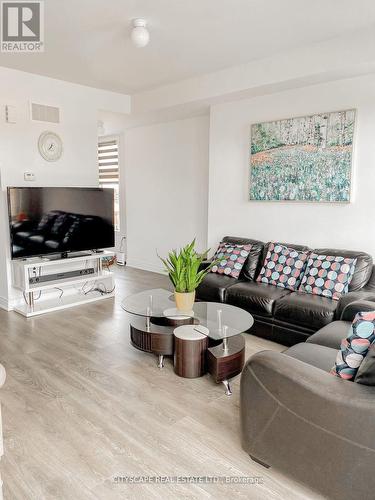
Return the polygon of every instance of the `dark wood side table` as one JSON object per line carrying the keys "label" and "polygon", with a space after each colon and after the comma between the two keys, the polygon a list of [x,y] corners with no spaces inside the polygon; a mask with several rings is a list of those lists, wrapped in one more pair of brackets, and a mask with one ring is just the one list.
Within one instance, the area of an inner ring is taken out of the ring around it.
{"label": "dark wood side table", "polygon": [[174,352],[174,338],[173,331],[177,325],[190,324],[194,323],[194,320],[189,318],[187,319],[174,320],[169,318],[151,318],[146,323],[143,317],[133,317],[130,326],[130,339],[133,346],[142,351],[152,353],[158,356],[158,367],[163,369],[164,363],[164,356],[173,356]]}
{"label": "dark wood side table", "polygon": [[[225,386],[227,395],[231,394],[229,379],[239,374],[243,368],[245,343],[241,333],[249,330],[254,321],[250,313],[240,308],[228,304],[211,302],[194,302],[193,310],[184,312],[177,310],[171,292],[165,289],[150,289],[126,297],[121,304],[122,308],[131,315],[130,326],[130,332],[131,342],[133,346],[143,351],[158,355],[158,367],[163,368],[164,356],[174,356],[175,370],[178,375],[191,378],[201,376],[208,370],[217,383],[222,382]],[[198,338],[177,338],[173,332],[181,326],[191,331]]]}
{"label": "dark wood side table", "polygon": [[245,339],[241,334],[224,340],[221,344],[207,348],[207,367],[208,371],[217,383],[222,382],[226,389],[226,395],[230,396],[232,393],[230,386],[229,380],[242,372],[245,358]]}
{"label": "dark wood side table", "polygon": [[195,378],[203,376],[206,372],[206,353],[208,345],[208,331],[205,327],[206,335],[203,334],[196,331],[194,326],[190,325],[185,325],[175,328],[174,333],[175,342],[174,363],[174,369],[176,374],[185,378]]}

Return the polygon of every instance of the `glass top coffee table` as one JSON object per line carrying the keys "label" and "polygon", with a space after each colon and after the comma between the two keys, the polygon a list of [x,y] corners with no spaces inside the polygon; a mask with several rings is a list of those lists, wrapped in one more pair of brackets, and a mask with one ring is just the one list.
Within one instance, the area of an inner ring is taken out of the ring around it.
{"label": "glass top coffee table", "polygon": [[[122,302],[121,306],[128,313],[132,315],[130,326],[130,336],[132,345],[140,350],[153,353],[158,356],[158,365],[161,369],[164,364],[164,356],[174,356],[176,373],[176,361],[175,344],[186,343],[182,347],[188,348],[187,343],[207,336],[207,342],[204,354],[203,373],[208,370],[217,382],[223,382],[226,387],[226,394],[231,394],[228,380],[242,371],[244,361],[245,345],[244,339],[240,334],[248,330],[253,324],[254,320],[250,313],[232,305],[212,302],[195,302],[191,311],[179,311],[175,306],[173,293],[164,289],[151,289],[126,297]],[[183,338],[179,338],[177,328],[185,325]],[[190,369],[184,369],[183,373],[196,373],[191,364]],[[188,368],[187,355],[182,363]],[[189,356],[190,363],[198,362]],[[195,350],[193,344],[189,351]]]}

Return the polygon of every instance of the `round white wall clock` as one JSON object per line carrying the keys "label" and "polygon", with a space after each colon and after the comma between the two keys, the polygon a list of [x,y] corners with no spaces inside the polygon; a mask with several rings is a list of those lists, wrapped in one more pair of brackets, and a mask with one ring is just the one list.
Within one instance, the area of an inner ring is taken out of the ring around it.
{"label": "round white wall clock", "polygon": [[38,148],[41,155],[45,160],[50,161],[57,161],[61,157],[63,149],[62,141],[60,137],[55,133],[50,131],[46,131],[41,134],[38,141]]}

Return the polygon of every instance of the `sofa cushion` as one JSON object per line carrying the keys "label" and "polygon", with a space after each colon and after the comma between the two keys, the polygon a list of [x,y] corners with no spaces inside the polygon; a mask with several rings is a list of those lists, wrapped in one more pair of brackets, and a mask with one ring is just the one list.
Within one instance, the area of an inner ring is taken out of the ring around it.
{"label": "sofa cushion", "polygon": [[267,254],[263,264],[263,266],[257,279],[258,282],[264,283],[289,289],[294,291],[298,288],[301,281],[308,256],[308,252],[299,252],[293,248],[284,246],[278,243],[271,243],[268,248]]}
{"label": "sofa cushion", "polygon": [[241,282],[227,289],[226,296],[226,303],[240,307],[250,312],[264,316],[272,316],[275,303],[277,300],[291,293],[289,290],[282,288],[276,287],[261,283],[255,282]]}
{"label": "sofa cushion", "polygon": [[348,258],[357,259],[354,273],[351,281],[349,285],[349,291],[353,291],[358,290],[364,286],[369,280],[371,276],[373,260],[371,256],[365,252],[345,250],[334,249],[326,248],[318,248],[313,251],[318,254],[338,256],[342,256]]}
{"label": "sofa cushion", "polygon": [[217,263],[211,268],[210,272],[214,273],[223,274],[238,279],[241,271],[248,256],[251,249],[251,244],[243,245],[221,242],[213,258]]}
{"label": "sofa cushion", "polygon": [[[277,242],[281,245],[290,248],[292,248],[299,252],[311,252],[311,249],[307,246],[298,244],[282,242]],[[264,246],[263,251],[261,257],[260,265],[258,271],[260,272],[262,266],[267,254],[269,248],[272,243],[273,242],[267,242]]]}
{"label": "sofa cushion", "polygon": [[300,290],[308,293],[325,296],[338,301],[342,296],[348,293],[348,287],[354,273],[357,260],[346,258],[342,256],[335,256],[311,253],[307,265],[305,273],[300,286]]}
{"label": "sofa cushion", "polygon": [[225,236],[222,241],[225,243],[234,243],[242,245],[251,245],[251,249],[242,269],[239,279],[254,280],[257,273],[259,269],[260,261],[260,257],[264,250],[265,244],[258,240],[228,236]]}
{"label": "sofa cushion", "polygon": [[372,343],[375,341],[375,311],[369,312],[359,312],[353,321],[347,336],[342,340],[340,349],[337,354],[336,362],[332,369],[331,373],[346,380],[353,380],[355,377],[359,368],[366,356]]}
{"label": "sofa cushion", "polygon": [[354,381],[358,383],[366,385],[375,386],[375,344],[373,343],[370,347],[368,352],[365,358],[361,364],[358,370]]}
{"label": "sofa cushion", "polygon": [[217,274],[213,273],[208,273],[202,282],[198,287],[196,291],[196,295],[197,299],[204,301],[223,302],[225,301],[225,293],[227,288],[234,285],[239,283],[239,281],[232,277]]}
{"label": "sofa cushion", "polygon": [[312,329],[318,329],[333,321],[338,302],[325,297],[305,293],[297,291],[281,298],[276,303],[274,313],[275,318],[292,324],[307,325]]}
{"label": "sofa cushion", "polygon": [[343,321],[335,321],[325,326],[319,330],[314,334],[307,339],[306,342],[320,345],[332,348],[337,350],[340,349],[342,339],[346,337],[350,329],[351,325],[351,321]]}
{"label": "sofa cushion", "polygon": [[332,365],[335,361],[337,350],[332,348],[315,344],[300,343],[295,345],[284,351],[284,354],[294,358],[325,371],[330,372]]}

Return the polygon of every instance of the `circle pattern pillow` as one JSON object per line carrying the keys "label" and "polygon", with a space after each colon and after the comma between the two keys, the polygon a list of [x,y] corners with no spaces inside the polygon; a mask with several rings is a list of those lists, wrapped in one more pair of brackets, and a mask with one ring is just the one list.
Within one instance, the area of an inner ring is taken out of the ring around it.
{"label": "circle pattern pillow", "polygon": [[243,266],[250,252],[252,246],[249,244],[246,245],[232,244],[221,242],[212,260],[219,260],[219,262],[211,268],[211,272],[226,275],[238,279]]}
{"label": "circle pattern pillow", "polygon": [[303,273],[308,257],[308,253],[304,252],[300,252],[296,250],[277,243],[271,243],[269,245],[266,257],[259,275],[256,281],[293,290],[297,290],[300,284]]}
{"label": "circle pattern pillow", "polygon": [[353,380],[359,368],[367,354],[370,347],[375,341],[375,311],[369,312],[361,312],[356,315],[351,326],[348,336],[342,340],[340,349],[338,352],[335,364],[331,371],[331,373],[347,380]]}
{"label": "circle pattern pillow", "polygon": [[348,288],[354,273],[357,260],[340,256],[319,255],[315,253],[311,253],[304,276],[301,283],[300,290],[308,293],[325,296],[338,301],[342,296],[348,292]]}

